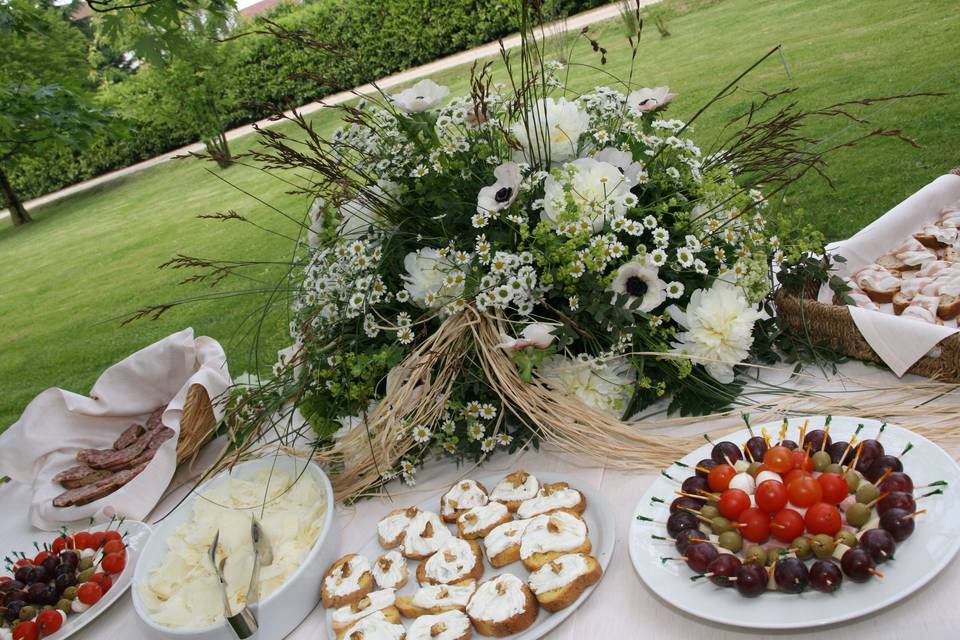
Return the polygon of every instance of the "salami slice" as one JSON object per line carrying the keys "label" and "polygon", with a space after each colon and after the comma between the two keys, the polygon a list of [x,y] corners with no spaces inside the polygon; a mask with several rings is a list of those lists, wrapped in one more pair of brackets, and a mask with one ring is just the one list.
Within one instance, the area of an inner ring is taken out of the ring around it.
{"label": "salami slice", "polygon": [[131,469],[120,471],[92,484],[64,492],[53,499],[53,506],[60,508],[74,506],[81,506],[93,502],[109,495],[128,483],[148,466],[144,463]]}
{"label": "salami slice", "polygon": [[155,410],[148,418],[146,422],[146,427],[148,431],[155,429],[162,426],[161,418],[168,405],[165,404]]}
{"label": "salami slice", "polygon": [[146,432],[138,438],[130,445],[118,451],[113,449],[93,450],[89,449],[80,451],[77,455],[78,461],[94,469],[105,469],[113,471],[131,466],[130,463],[144,451],[150,443],[156,432]]}
{"label": "salami slice", "polygon": [[131,445],[140,437],[145,433],[146,429],[141,424],[133,424],[121,433],[118,439],[114,442],[113,446],[114,450],[121,450]]}
{"label": "salami slice", "polygon": [[80,465],[66,470],[54,476],[53,481],[59,483],[66,489],[74,489],[98,482],[110,476],[112,472],[105,470],[95,470],[85,465]]}

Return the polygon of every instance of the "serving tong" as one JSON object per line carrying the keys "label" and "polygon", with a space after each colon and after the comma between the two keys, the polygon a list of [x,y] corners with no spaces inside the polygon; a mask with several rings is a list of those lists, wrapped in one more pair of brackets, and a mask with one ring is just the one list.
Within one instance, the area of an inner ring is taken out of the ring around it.
{"label": "serving tong", "polygon": [[226,558],[222,558],[217,562],[217,548],[219,540],[219,529],[215,535],[209,550],[209,556],[219,582],[223,603],[225,619],[239,640],[244,640],[254,635],[258,630],[258,621],[249,606],[258,602],[260,582],[259,577],[261,566],[270,566],[273,561],[272,547],[260,523],[252,515],[251,530],[251,537],[254,554],[253,565],[243,608],[236,614],[232,613],[223,572]]}

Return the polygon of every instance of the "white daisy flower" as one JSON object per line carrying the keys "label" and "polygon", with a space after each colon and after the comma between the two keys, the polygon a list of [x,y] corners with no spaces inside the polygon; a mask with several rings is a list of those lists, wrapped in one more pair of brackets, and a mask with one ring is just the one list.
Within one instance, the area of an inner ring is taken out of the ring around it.
{"label": "white daisy flower", "polygon": [[568,305],[571,311],[577,311],[579,308],[579,296],[573,295],[568,298]]}
{"label": "white daisy flower", "polygon": [[489,420],[495,418],[497,414],[497,408],[492,405],[493,404],[485,403],[480,407],[480,417],[484,419]]}
{"label": "white daisy flower", "polygon": [[656,218],[652,215],[648,215],[643,218],[642,224],[648,229],[653,229],[658,226],[658,222]]}
{"label": "white daisy flower", "polygon": [[669,233],[666,229],[662,227],[657,227],[652,233],[653,239],[655,243],[659,246],[666,246],[669,242]]}
{"label": "white daisy flower", "polygon": [[675,180],[679,179],[680,175],[679,170],[675,167],[669,167],[664,171],[669,177]]}
{"label": "white daisy flower", "polygon": [[428,174],[429,170],[426,166],[422,164],[418,164],[410,173],[410,177],[418,178],[422,177]]}
{"label": "white daisy flower", "polygon": [[430,429],[423,425],[416,425],[412,431],[412,437],[416,443],[421,444],[428,442],[430,440],[432,433]]}
{"label": "white daisy flower", "polygon": [[697,236],[689,234],[685,236],[685,246],[691,251],[695,253],[701,250],[701,243]]}
{"label": "white daisy flower", "polygon": [[649,260],[652,265],[659,267],[665,264],[667,259],[667,253],[662,249],[659,248],[649,253]]}
{"label": "white daisy flower", "polygon": [[478,417],[480,410],[480,403],[477,401],[471,401],[466,404],[464,409],[464,413],[468,416],[473,417]]}
{"label": "white daisy flower", "polygon": [[484,430],[483,426],[478,423],[476,423],[467,428],[467,433],[468,437],[476,442],[484,438]]}
{"label": "white daisy flower", "polygon": [[693,265],[695,259],[693,252],[688,248],[682,247],[677,249],[676,256],[677,261],[682,267],[687,268]]}
{"label": "white daisy flower", "polygon": [[505,447],[509,446],[513,442],[513,437],[508,434],[504,433],[499,433],[496,438],[499,445]]}
{"label": "white daisy flower", "polygon": [[484,438],[481,444],[481,450],[485,453],[492,451],[496,446],[496,440],[493,436],[489,436]]}
{"label": "white daisy flower", "polygon": [[397,338],[400,344],[406,345],[412,343],[415,337],[413,330],[409,327],[400,327],[397,331]]}
{"label": "white daisy flower", "polygon": [[665,290],[666,296],[672,299],[680,298],[684,292],[684,285],[680,282],[675,281],[668,284]]}

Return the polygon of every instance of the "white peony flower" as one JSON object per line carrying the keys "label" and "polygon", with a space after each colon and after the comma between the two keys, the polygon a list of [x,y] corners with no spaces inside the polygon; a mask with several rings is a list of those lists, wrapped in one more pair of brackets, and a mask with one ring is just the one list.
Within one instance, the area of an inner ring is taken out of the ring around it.
{"label": "white peony flower", "polygon": [[608,163],[616,167],[625,178],[631,187],[639,182],[643,167],[642,163],[635,161],[631,153],[619,150],[613,147],[606,147],[594,156],[595,160]]}
{"label": "white peony flower", "polygon": [[555,228],[563,223],[557,219],[566,211],[570,199],[581,212],[581,220],[588,220],[593,231],[598,233],[603,227],[605,222],[621,216],[626,212],[626,206],[623,202],[623,196],[629,192],[630,185],[617,167],[607,162],[601,162],[591,158],[583,158],[564,165],[559,178],[551,175],[546,179],[544,187],[544,205],[540,219],[550,221]]}
{"label": "white peony flower", "polygon": [[374,185],[367,187],[356,197],[342,204],[340,210],[342,221],[338,231],[342,237],[352,237],[364,234],[370,225],[379,226],[384,222],[379,212],[382,209],[395,206],[400,194],[400,188],[398,184],[387,180],[380,180]]}
{"label": "white peony flower", "polygon": [[616,294],[628,296],[628,302],[633,303],[638,299],[641,301],[637,309],[643,312],[650,312],[660,305],[665,299],[665,283],[658,277],[659,273],[658,268],[634,262],[628,262],[619,268],[610,287]]}
{"label": "white peony flower", "polygon": [[557,100],[547,98],[538,101],[527,115],[526,122],[513,123],[510,130],[522,146],[524,151],[521,155],[523,160],[529,162],[533,160],[531,150],[536,147],[538,157],[546,156],[544,141],[548,143],[551,163],[558,163],[577,157],[578,139],[589,127],[589,115],[574,101],[567,101],[564,97]]}
{"label": "white peony flower", "polygon": [[425,79],[396,94],[390,96],[393,102],[400,108],[408,113],[417,113],[429,110],[437,106],[449,93],[449,87],[439,85],[430,79]]}
{"label": "white peony flower", "polygon": [[636,374],[628,360],[621,358],[593,362],[569,359],[559,355],[547,356],[537,370],[537,374],[549,387],[562,394],[575,396],[586,405],[618,416],[622,415],[631,396]]}
{"label": "white peony flower", "polygon": [[522,180],[519,165],[513,162],[508,162],[499,165],[494,171],[496,182],[492,185],[484,187],[480,190],[478,196],[477,213],[483,215],[508,208],[516,199]]}
{"label": "white peony flower", "polygon": [[531,323],[524,328],[521,334],[521,338],[515,339],[504,336],[504,341],[497,346],[506,350],[515,351],[531,346],[541,349],[548,348],[556,338],[553,334],[555,326],[543,323]]}
{"label": "white peony flower", "polygon": [[404,287],[413,302],[423,308],[440,308],[451,301],[463,292],[463,281],[455,282],[448,281],[447,275],[459,271],[438,249],[425,248],[418,251],[407,254],[404,260],[405,274],[401,276],[404,281]]}
{"label": "white peony flower", "polygon": [[676,97],[676,94],[670,93],[668,86],[660,86],[662,87],[644,88],[631,92],[627,98],[627,107],[635,116],[639,116],[646,112],[654,111],[666,105]]}
{"label": "white peony flower", "polygon": [[676,335],[677,342],[673,344],[674,352],[699,359],[709,374],[721,383],[731,383],[734,378],[734,366],[747,359],[753,340],[752,332],[754,324],[763,314],[751,308],[741,288],[717,280],[710,289],[697,289],[692,295],[685,312],[672,305],[668,310],[669,314],[684,330]]}

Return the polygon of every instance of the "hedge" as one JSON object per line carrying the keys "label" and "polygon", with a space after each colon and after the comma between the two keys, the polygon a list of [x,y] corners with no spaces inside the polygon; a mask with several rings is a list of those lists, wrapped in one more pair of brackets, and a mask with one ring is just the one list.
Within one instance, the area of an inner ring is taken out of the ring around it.
{"label": "hedge", "polygon": [[[268,17],[287,29],[308,32],[332,48],[326,51],[297,45],[288,41],[256,34],[224,42],[221,46],[223,72],[227,78],[230,128],[269,116],[279,108],[303,104],[372,81],[395,72],[492,41],[517,30],[516,8],[518,0],[315,0],[307,4],[279,5]],[[64,153],[39,161],[23,162],[10,176],[23,199],[30,199],[72,184],[132,164],[196,141],[188,131],[135,121],[128,123],[127,134],[107,133],[91,147],[79,153]],[[604,4],[607,0],[543,0],[544,15],[560,17]],[[112,94],[131,95],[137,91],[114,91],[105,93],[103,100],[109,103]],[[296,76],[305,72],[323,81]],[[256,21],[246,29],[255,30],[263,24]],[[138,83],[136,74],[122,82]]]}

